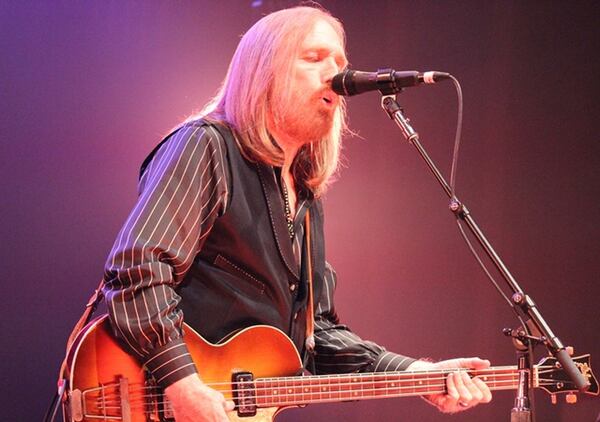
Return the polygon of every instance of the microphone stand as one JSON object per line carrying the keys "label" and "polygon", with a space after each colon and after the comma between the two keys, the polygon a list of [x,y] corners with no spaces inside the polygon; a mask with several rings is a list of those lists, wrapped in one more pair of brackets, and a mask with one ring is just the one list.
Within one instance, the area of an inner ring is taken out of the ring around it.
{"label": "microphone stand", "polygon": [[585,391],[590,387],[590,383],[577,368],[571,357],[563,344],[554,334],[542,316],[532,298],[524,292],[474,220],[466,206],[453,194],[448,184],[441,173],[420,143],[418,133],[413,129],[396,99],[395,93],[399,91],[396,87],[388,89],[379,89],[383,95],[381,102],[382,107],[400,128],[405,139],[414,146],[450,199],[449,209],[465,223],[502,276],[512,292],[512,307],[520,319],[525,321],[524,329],[526,333],[513,334],[511,329],[506,334],[520,340],[526,345],[524,350],[519,347],[518,358],[518,371],[519,375],[517,396],[514,407],[511,412],[511,422],[526,422],[531,421],[531,410],[529,406],[529,394],[531,387],[531,363],[529,357],[535,343],[543,343],[551,354],[559,361],[565,372],[580,391]]}

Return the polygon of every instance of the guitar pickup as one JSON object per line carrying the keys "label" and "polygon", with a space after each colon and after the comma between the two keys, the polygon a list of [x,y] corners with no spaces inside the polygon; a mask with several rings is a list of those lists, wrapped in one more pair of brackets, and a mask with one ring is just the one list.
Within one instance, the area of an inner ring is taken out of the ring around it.
{"label": "guitar pickup", "polygon": [[252,372],[236,372],[232,375],[233,397],[238,417],[248,417],[255,416],[257,412],[256,395],[256,391]]}

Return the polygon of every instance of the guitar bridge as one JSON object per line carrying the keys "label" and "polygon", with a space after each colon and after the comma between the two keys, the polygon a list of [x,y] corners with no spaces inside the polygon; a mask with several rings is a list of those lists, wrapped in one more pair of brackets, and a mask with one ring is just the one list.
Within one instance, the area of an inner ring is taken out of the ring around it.
{"label": "guitar bridge", "polygon": [[250,417],[255,416],[257,412],[256,397],[256,391],[252,372],[237,372],[232,375],[233,398],[238,417]]}

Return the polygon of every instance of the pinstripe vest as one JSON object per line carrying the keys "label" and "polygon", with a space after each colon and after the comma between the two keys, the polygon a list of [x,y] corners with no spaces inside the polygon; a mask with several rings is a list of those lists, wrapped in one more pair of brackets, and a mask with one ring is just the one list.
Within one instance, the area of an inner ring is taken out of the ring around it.
{"label": "pinstripe vest", "polygon": [[[183,311],[185,321],[211,342],[217,342],[232,332],[252,325],[263,324],[274,326],[287,333],[302,353],[306,321],[305,310],[307,295],[305,268],[299,268],[295,260],[285,218],[284,205],[273,167],[251,162],[243,157],[229,128],[221,125],[213,125],[223,137],[217,141],[224,143],[230,173],[228,206],[224,215],[218,217],[201,250],[177,291],[181,298],[180,307]],[[315,299],[320,297],[325,268],[322,207],[317,199],[311,206],[313,280]],[[146,160],[145,165],[150,161],[159,144]],[[207,123],[199,121],[193,124],[202,125]],[[303,255],[307,252],[304,246]]]}

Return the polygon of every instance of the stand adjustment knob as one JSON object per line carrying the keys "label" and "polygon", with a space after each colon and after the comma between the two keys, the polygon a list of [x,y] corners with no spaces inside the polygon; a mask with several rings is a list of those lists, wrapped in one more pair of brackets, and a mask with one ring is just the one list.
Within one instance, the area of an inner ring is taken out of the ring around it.
{"label": "stand adjustment knob", "polygon": [[524,294],[520,292],[517,292],[513,294],[511,298],[514,303],[518,305],[522,304],[525,300],[525,296]]}

